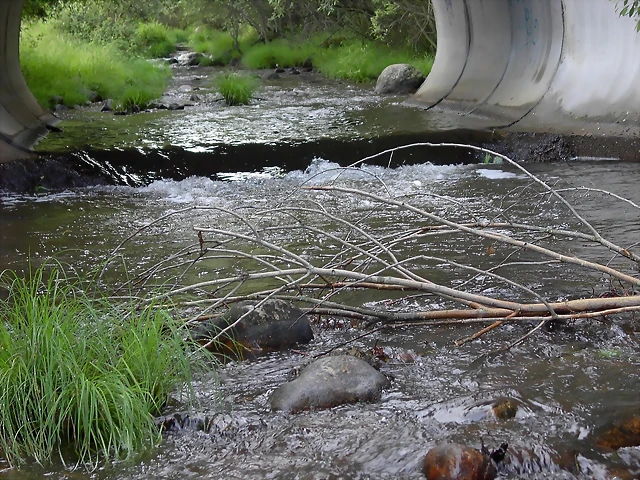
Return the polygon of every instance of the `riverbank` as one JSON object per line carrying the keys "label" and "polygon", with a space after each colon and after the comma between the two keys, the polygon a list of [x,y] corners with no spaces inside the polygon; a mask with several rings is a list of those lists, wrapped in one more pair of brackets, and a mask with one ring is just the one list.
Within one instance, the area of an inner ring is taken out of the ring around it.
{"label": "riverbank", "polygon": [[139,57],[119,50],[115,45],[85,42],[61,31],[52,24],[41,21],[28,23],[23,29],[21,39],[21,61],[24,77],[31,91],[42,106],[55,111],[57,104],[71,107],[110,98],[120,105],[129,102],[144,103],[162,95],[169,83],[171,73],[167,67],[157,63],[153,64]]}
{"label": "riverbank", "polygon": [[426,76],[430,71],[433,61],[433,55],[418,55],[407,50],[394,50],[381,43],[341,36],[331,37],[316,35],[301,41],[296,39],[279,39],[266,43],[259,42],[255,31],[248,30],[237,45],[229,33],[203,27],[186,30],[172,29],[157,23],[140,23],[127,45],[115,40],[110,42],[91,40],[67,32],[61,27],[60,19],[46,22],[41,20],[29,22],[23,28],[21,40],[21,60],[24,76],[31,91],[41,105],[55,112],[65,107],[74,107],[105,99],[112,99],[116,110],[130,110],[133,105],[142,109],[161,96],[169,84],[171,71],[160,57],[167,57],[179,48],[197,52],[192,65],[227,67],[252,70],[290,67],[311,68],[329,78],[359,82],[374,82],[387,65],[397,63],[410,63]]}
{"label": "riverbank", "polygon": [[[633,160],[640,147],[639,142],[632,139],[511,132],[474,131],[467,118],[404,107],[405,96],[376,95],[371,85],[329,80],[318,72],[282,73],[278,79],[261,80],[261,88],[248,106],[227,107],[212,82],[224,67],[172,66],[171,85],[157,103],[177,109],[155,109],[142,114],[119,116],[100,111],[101,104],[60,112],[62,132],[52,132],[37,148],[39,159],[0,165],[0,190],[24,193],[50,191],[97,184],[142,186],[161,179],[181,180],[191,176],[226,178],[230,174],[250,175],[272,169],[280,171],[304,170],[318,157],[344,166],[355,160],[377,154],[385,150],[415,143],[457,143],[483,146],[523,162],[547,162],[594,158]],[[465,149],[447,148],[413,148],[394,152],[394,161],[403,164],[433,163],[441,165],[481,163],[493,160]],[[389,154],[367,161],[386,166]],[[250,71],[258,76],[266,71]]]}

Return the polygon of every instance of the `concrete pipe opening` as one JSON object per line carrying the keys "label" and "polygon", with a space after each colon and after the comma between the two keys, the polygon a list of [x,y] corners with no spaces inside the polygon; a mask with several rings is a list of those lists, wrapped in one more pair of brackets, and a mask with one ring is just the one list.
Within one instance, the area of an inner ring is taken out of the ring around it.
{"label": "concrete pipe opening", "polygon": [[48,129],[58,123],[58,119],[40,106],[28,88],[21,71],[19,53],[20,29],[24,0],[1,0],[0,5],[0,163],[25,158],[32,156],[31,148],[47,133]]}
{"label": "concrete pipe opening", "polygon": [[479,129],[508,129],[522,131],[636,137],[640,132],[640,40],[634,19],[619,16],[615,3],[610,0],[433,0],[438,35],[437,52],[432,71],[419,90],[407,103],[427,109],[444,110],[466,117],[466,124]]}

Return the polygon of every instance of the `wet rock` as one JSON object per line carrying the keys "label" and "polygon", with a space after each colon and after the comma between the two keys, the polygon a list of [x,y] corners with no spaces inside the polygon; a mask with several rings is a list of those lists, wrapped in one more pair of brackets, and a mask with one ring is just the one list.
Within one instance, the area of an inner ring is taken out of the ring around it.
{"label": "wet rock", "polygon": [[329,355],[334,356],[349,355],[364,361],[377,370],[379,370],[383,363],[375,356],[374,356],[372,351],[367,351],[360,349],[356,347],[350,347],[348,348],[338,348],[332,351]]}
{"label": "wet rock", "polygon": [[183,85],[178,88],[178,89],[179,92],[184,93],[192,92],[193,88],[191,85]]}
{"label": "wet rock", "polygon": [[175,414],[158,417],[154,420],[154,424],[164,432],[174,432],[183,430],[194,431],[205,431],[208,427],[208,419],[197,416],[192,416],[188,414],[176,413]]}
{"label": "wet rock", "polygon": [[518,404],[515,400],[508,398],[503,398],[496,401],[492,406],[492,410],[494,415],[497,419],[504,420],[515,418],[518,408]]}
{"label": "wet rock", "polygon": [[69,110],[71,108],[63,104],[57,104],[54,109],[56,113]]}
{"label": "wet rock", "polygon": [[393,64],[385,68],[378,78],[375,89],[375,93],[386,94],[402,94],[413,93],[418,89],[425,79],[424,75],[414,67],[408,64]]}
{"label": "wet rock", "polygon": [[289,71],[290,74],[293,75],[300,75],[300,71],[296,68],[295,67],[291,67]]}
{"label": "wet rock", "polygon": [[202,53],[194,52],[186,52],[181,54],[177,57],[178,63],[185,66],[195,66],[200,65],[205,57]]}
{"label": "wet rock", "polygon": [[278,74],[283,73],[285,73],[285,69],[281,67],[276,67],[274,71],[274,73]]}
{"label": "wet rock", "polygon": [[340,405],[361,402],[373,402],[379,400],[383,388],[389,386],[389,380],[383,375],[364,361],[349,355],[340,355],[321,358],[311,363],[302,371],[297,379],[282,385],[275,390],[270,399],[270,405],[273,410],[280,410],[291,413],[314,409],[331,408]]}
{"label": "wet rock", "polygon": [[[577,155],[578,149],[574,142],[568,137],[555,134],[539,133],[528,133],[511,132],[507,133],[497,134],[493,140],[485,143],[481,146],[488,148],[506,156],[514,160],[536,162],[563,161],[569,160]],[[479,159],[484,161],[484,157]]]}
{"label": "wet rock", "polygon": [[431,449],[424,458],[423,472],[428,480],[493,480],[496,475],[496,469],[493,463],[489,457],[476,449],[458,444],[442,444]]}
{"label": "wet rock", "polygon": [[18,160],[0,164],[0,190],[21,193],[34,193],[43,189],[52,190],[59,190],[67,188],[83,187],[108,184],[108,179],[97,172],[87,173],[74,168],[66,158],[57,159],[53,158],[39,158],[34,160]]}
{"label": "wet rock", "polygon": [[103,105],[101,109],[102,112],[108,112],[113,111],[113,100],[111,99],[106,99],[103,104]]}
{"label": "wet rock", "polygon": [[269,71],[262,74],[261,77],[264,80],[276,80],[281,78],[281,76],[277,73],[274,71]]}
{"label": "wet rock", "polygon": [[167,62],[168,65],[175,65],[179,63],[179,61],[176,57],[172,57],[168,59]]}
{"label": "wet rock", "polygon": [[635,415],[620,422],[607,430],[597,438],[598,445],[615,450],[625,447],[640,446],[640,416]]}
{"label": "wet rock", "polygon": [[225,328],[233,324],[242,317],[241,321],[231,329],[220,342],[211,346],[211,350],[217,353],[231,354],[235,357],[241,358],[258,354],[264,351],[276,351],[292,347],[298,344],[308,344],[313,338],[313,332],[304,312],[287,302],[280,300],[269,300],[260,305],[255,301],[241,302],[235,305],[223,317],[203,322],[194,330],[193,337],[203,345]]}

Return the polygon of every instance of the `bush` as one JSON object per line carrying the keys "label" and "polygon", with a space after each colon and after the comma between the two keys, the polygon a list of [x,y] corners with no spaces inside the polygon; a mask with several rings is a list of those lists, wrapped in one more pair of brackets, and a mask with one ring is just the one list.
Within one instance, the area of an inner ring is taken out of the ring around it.
{"label": "bush", "polygon": [[216,30],[202,26],[200,26],[191,33],[188,40],[189,44],[194,51],[209,55],[215,64],[221,64],[226,65],[235,59],[240,58],[242,52],[247,50],[251,45],[255,43],[257,36],[254,30],[250,29],[245,29],[239,36],[237,49],[234,40],[229,33]]}
{"label": "bush", "polygon": [[279,39],[268,43],[257,44],[252,47],[243,55],[242,62],[247,68],[258,69],[275,68],[276,66],[285,67],[289,67],[302,65],[306,59],[311,57],[316,49],[308,42],[300,46],[296,46],[290,41]]}
{"label": "bush", "polygon": [[413,65],[425,75],[429,74],[434,60],[429,56],[417,57],[410,52],[393,50],[381,44],[373,42],[347,41],[338,46],[320,50],[313,59],[315,65],[322,73],[331,78],[349,79],[358,82],[374,81],[388,65],[399,63],[408,63]]}
{"label": "bush", "polygon": [[[67,279],[59,268],[55,268],[47,275],[43,266],[24,279],[7,270],[0,275],[0,281],[9,292],[9,299],[0,301],[0,416],[0,450],[12,465],[18,465],[29,457],[44,465],[56,456],[94,468],[102,460],[128,457],[144,448],[156,445],[161,437],[153,421],[176,388],[188,393],[192,370],[204,364],[196,358],[188,358],[190,346],[183,339],[185,334],[163,308],[151,305],[138,311],[131,305],[113,305],[103,297],[89,298],[85,293],[87,285]],[[69,446],[73,447],[77,458],[69,458]]]}
{"label": "bush", "polygon": [[254,78],[244,75],[236,73],[227,73],[221,75],[216,78],[215,83],[226,104],[230,106],[243,105],[248,104],[258,86]]}
{"label": "bush", "polygon": [[51,23],[35,22],[24,27],[21,39],[21,59],[23,73],[29,87],[36,98],[43,106],[50,106],[51,97],[62,96],[65,104],[70,106],[85,103],[91,90],[97,93],[103,98],[112,98],[117,101],[122,100],[125,96],[134,94],[138,96],[150,99],[159,97],[164,93],[170,77],[170,70],[165,67],[155,66],[141,58],[135,58],[120,51],[114,46],[83,42],[59,31]]}
{"label": "bush", "polygon": [[177,42],[172,39],[168,29],[159,23],[155,22],[149,23],[141,23],[136,30],[136,43],[139,51],[149,57],[152,58],[166,57],[176,50],[175,45]]}

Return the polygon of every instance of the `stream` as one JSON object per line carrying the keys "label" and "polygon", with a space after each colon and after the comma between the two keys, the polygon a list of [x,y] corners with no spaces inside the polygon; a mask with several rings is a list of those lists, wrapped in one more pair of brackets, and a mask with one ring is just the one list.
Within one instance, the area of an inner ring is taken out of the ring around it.
{"label": "stream", "polygon": [[[459,348],[454,340],[474,334],[479,326],[406,327],[355,340],[354,345],[364,350],[381,346],[391,359],[380,368],[393,382],[379,402],[290,415],[269,410],[269,396],[307,356],[319,354],[363,333],[360,328],[330,317],[314,324],[315,341],[292,352],[274,352],[252,361],[232,362],[194,383],[198,404],[192,415],[208,418],[210,430],[169,433],[158,448],[128,463],[106,466],[94,473],[69,472],[61,464],[44,469],[34,464],[15,472],[0,460],[0,477],[10,479],[52,478],[183,479],[421,479],[421,463],[428,449],[446,440],[480,448],[481,442],[493,448],[507,441],[514,458],[500,478],[576,479],[640,478],[640,448],[632,447],[610,452],[596,444],[599,431],[640,409],[640,327],[632,315],[563,324],[552,330],[543,329],[523,344],[497,356],[481,357],[525,333],[532,325],[510,324]],[[526,191],[531,180],[509,164],[483,165],[478,155],[424,147],[411,150],[410,157],[385,158],[345,172],[337,169],[358,160],[370,150],[312,149],[330,138],[364,145],[399,134],[418,140],[425,130],[460,136],[455,120],[434,118],[398,105],[401,99],[377,97],[366,87],[328,83],[311,75],[305,80],[289,79],[262,87],[261,101],[246,107],[223,108],[209,90],[169,93],[185,102],[196,93],[198,104],[177,112],[162,111],[124,117],[106,115],[89,109],[67,113],[63,134],[52,135],[38,148],[48,152],[101,150],[115,183],[32,194],[5,192],[1,194],[0,267],[21,271],[51,255],[87,273],[133,230],[164,214],[193,204],[241,211],[275,204],[305,185],[342,185],[382,195],[388,190],[420,207],[453,218],[466,218],[460,204],[486,219],[514,192]],[[527,168],[546,182],[563,187],[585,186],[607,190],[640,204],[640,163],[582,158],[567,162],[527,164]],[[123,254],[133,270],[142,268],[194,242],[193,224],[232,225],[233,218],[205,211],[171,218],[129,244]],[[543,267],[509,270],[509,277],[554,301],[598,295],[611,287],[601,276],[575,267]],[[610,196],[576,194],[571,197],[580,213],[606,236],[625,247],[640,240],[639,211]],[[368,231],[378,234],[422,225],[416,217],[378,208],[373,203],[358,197],[329,197],[310,192],[308,199],[345,218],[362,220]],[[160,168],[145,177],[119,160],[125,150],[162,156],[165,149],[196,154],[200,163],[219,150],[236,146],[246,157],[231,156],[222,170],[203,166],[168,176]],[[458,261],[471,257],[487,268],[510,252],[500,249],[495,259],[486,254],[488,244],[472,238],[453,236],[401,248]],[[509,214],[514,222],[576,228],[570,214],[555,202],[515,202]],[[314,235],[283,231],[279,238],[310,257],[327,255],[332,247]],[[553,244],[562,251],[606,263],[612,254],[579,241]],[[468,290],[494,296],[512,296],[514,291],[485,280],[473,281]],[[201,87],[210,71],[178,71],[175,83]],[[491,414],[491,404],[506,399],[518,406],[514,417],[500,420]],[[382,294],[358,292],[344,297],[353,304],[375,306],[386,300]],[[420,297],[396,300],[399,312],[428,308],[431,300]],[[291,162],[276,163],[279,148],[302,143],[308,154],[290,150]],[[442,281],[457,282],[447,267],[434,265],[432,274]],[[216,274],[195,268],[188,281]],[[273,161],[260,162],[253,156],[273,151]],[[167,414],[183,411],[177,402],[167,407]],[[95,163],[97,158],[85,153],[75,155]]]}

